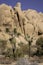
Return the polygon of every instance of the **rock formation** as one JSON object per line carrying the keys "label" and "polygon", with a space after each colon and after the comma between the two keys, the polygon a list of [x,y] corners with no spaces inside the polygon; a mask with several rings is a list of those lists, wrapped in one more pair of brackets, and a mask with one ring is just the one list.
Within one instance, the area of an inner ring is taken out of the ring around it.
{"label": "rock formation", "polygon": [[[36,10],[28,9],[28,10],[24,10],[22,11],[22,9],[21,9],[21,4],[20,3],[17,3],[17,5],[13,8],[12,7],[5,4],[2,4],[0,5],[0,43],[1,43],[1,41],[9,41],[7,44],[9,43],[9,46],[11,46],[11,49],[13,46],[12,44],[10,44],[13,38],[15,38],[16,40],[17,45],[18,45],[18,43],[20,43],[21,42],[25,44],[25,43],[28,44],[28,41],[25,39],[25,37],[27,34],[30,37],[30,39],[32,39],[32,45],[35,45],[37,38],[39,38],[41,34],[43,36],[43,13],[39,12],[36,11]],[[21,35],[18,37],[17,35]],[[16,33],[17,33],[17,34]],[[8,45],[7,45],[8,46]],[[11,45],[12,45],[12,46]],[[17,47],[18,47],[18,46]],[[10,47],[9,47],[10,48]]]}

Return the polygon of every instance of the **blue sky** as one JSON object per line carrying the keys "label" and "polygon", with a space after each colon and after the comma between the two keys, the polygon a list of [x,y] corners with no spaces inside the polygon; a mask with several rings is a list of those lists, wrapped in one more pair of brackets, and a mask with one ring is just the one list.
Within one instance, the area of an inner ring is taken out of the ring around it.
{"label": "blue sky", "polygon": [[0,4],[4,3],[12,6],[13,8],[15,6],[17,2],[21,2],[22,7],[23,11],[25,8],[25,10],[30,9],[34,9],[40,12],[43,12],[43,0],[0,0]]}

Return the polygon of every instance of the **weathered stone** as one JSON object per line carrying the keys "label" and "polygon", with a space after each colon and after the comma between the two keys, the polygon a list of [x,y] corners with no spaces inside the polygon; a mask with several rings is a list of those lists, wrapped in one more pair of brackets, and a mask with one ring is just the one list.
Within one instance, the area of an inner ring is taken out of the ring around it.
{"label": "weathered stone", "polygon": [[[31,46],[34,45],[36,45],[36,41],[42,34],[43,36],[43,13],[39,12],[38,12],[35,10],[30,9],[26,10],[23,10],[22,12],[21,8],[21,4],[18,2],[16,6],[13,8],[12,7],[5,4],[1,4],[0,7],[0,40],[3,41],[7,41],[7,44],[6,49],[11,48],[12,48],[12,44],[11,41],[15,36],[16,40],[16,47],[18,47],[18,43],[23,42],[21,43],[27,44],[28,42],[25,38],[26,34],[27,35],[31,38],[32,41]],[[36,52],[36,48],[31,49],[33,50],[32,53],[35,52]],[[18,37],[18,32],[20,34]],[[16,28],[16,32],[14,31]],[[22,36],[22,34],[23,34],[23,35]],[[29,40],[29,39],[28,38],[28,40]],[[9,44],[8,45],[8,43],[9,43]]]}

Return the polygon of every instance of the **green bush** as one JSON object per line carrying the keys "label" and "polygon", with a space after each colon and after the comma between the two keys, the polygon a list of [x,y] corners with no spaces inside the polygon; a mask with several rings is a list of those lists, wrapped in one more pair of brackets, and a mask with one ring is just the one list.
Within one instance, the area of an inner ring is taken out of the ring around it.
{"label": "green bush", "polygon": [[20,48],[18,49],[17,47],[16,52],[16,56],[17,58],[25,56],[23,54],[22,48],[21,50]]}
{"label": "green bush", "polygon": [[29,53],[29,45],[27,44],[25,44],[21,42],[22,43],[19,43],[20,48],[22,51],[23,56],[24,55],[28,55]]}
{"label": "green bush", "polygon": [[1,49],[0,53],[3,54],[6,48],[7,42],[2,40],[0,40],[0,51]]}
{"label": "green bush", "polygon": [[13,52],[11,48],[10,49],[9,47],[5,53],[5,57],[13,58]]}
{"label": "green bush", "polygon": [[43,37],[39,37],[41,38],[38,38],[37,42],[36,40],[37,50],[37,54],[39,55],[43,55]]}

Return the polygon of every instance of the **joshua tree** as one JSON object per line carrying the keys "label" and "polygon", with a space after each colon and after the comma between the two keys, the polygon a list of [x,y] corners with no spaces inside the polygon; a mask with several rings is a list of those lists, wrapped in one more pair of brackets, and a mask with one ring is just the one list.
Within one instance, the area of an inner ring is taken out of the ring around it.
{"label": "joshua tree", "polygon": [[30,57],[30,53],[31,47],[30,49],[31,45],[32,39],[31,40],[29,35],[26,35],[25,39],[28,41],[29,49],[29,59]]}

